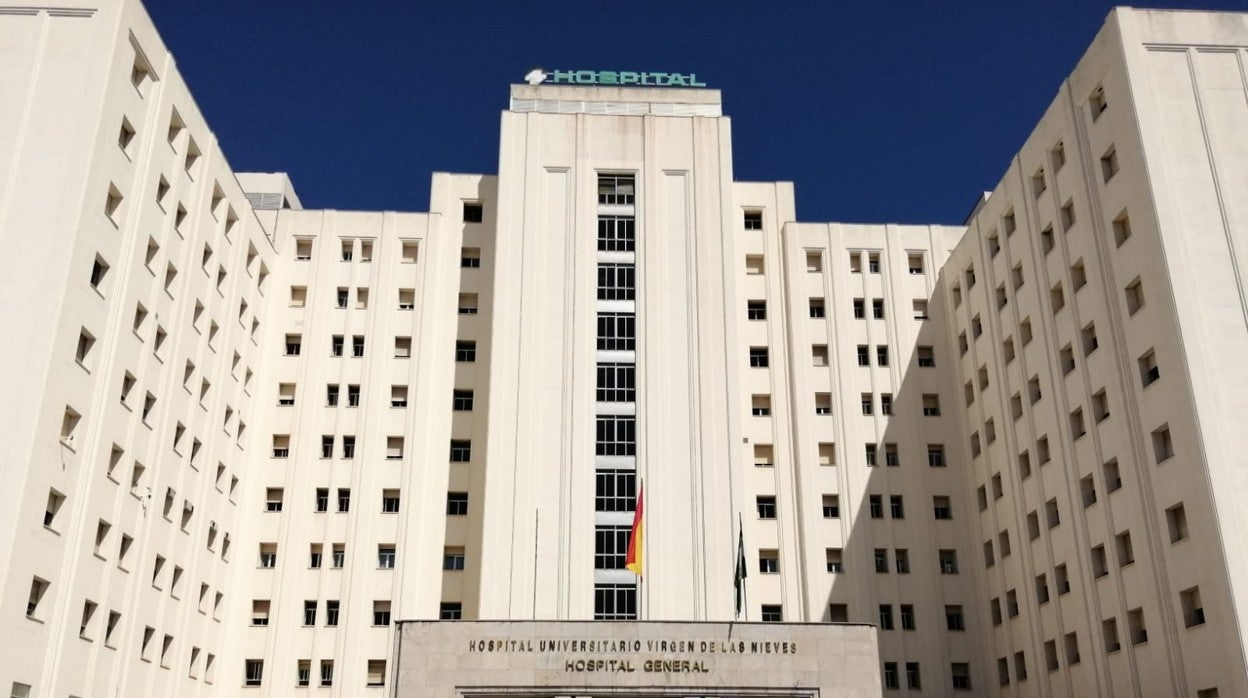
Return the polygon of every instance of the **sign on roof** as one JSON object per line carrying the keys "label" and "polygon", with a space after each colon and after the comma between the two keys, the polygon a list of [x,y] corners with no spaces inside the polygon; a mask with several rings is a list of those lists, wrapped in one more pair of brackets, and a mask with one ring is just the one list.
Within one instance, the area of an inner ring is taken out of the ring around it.
{"label": "sign on roof", "polygon": [[679,87],[706,87],[705,83],[699,82],[695,74],[651,72],[579,70],[561,70],[547,71],[539,67],[531,70],[524,78],[530,84],[630,86]]}

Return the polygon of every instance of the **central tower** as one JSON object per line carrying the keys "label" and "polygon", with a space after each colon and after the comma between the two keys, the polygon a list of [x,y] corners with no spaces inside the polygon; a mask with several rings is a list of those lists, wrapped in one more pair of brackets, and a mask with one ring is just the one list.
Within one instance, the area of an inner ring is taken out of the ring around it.
{"label": "central tower", "polygon": [[[622,618],[727,619],[733,611],[733,548],[707,542],[725,540],[742,502],[738,376],[731,317],[735,266],[729,231],[737,215],[732,199],[730,126],[716,90],[543,86],[512,87],[510,108],[502,117],[493,336],[517,338],[513,347],[497,347],[491,359],[480,617],[556,619]],[[638,483],[645,481],[645,586],[639,595],[635,576],[623,568]]]}

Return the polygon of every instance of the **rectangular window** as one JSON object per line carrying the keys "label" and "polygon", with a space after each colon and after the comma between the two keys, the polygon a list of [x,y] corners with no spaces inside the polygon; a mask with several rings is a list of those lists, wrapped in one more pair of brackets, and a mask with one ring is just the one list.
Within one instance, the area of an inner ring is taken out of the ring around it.
{"label": "rectangular window", "polygon": [[621,403],[634,403],[636,398],[635,378],[636,364],[612,363],[598,363],[597,367],[596,400],[600,402]]}
{"label": "rectangular window", "polygon": [[598,268],[597,299],[602,300],[626,300],[630,301],[635,299],[635,265],[627,263],[599,263]]}
{"label": "rectangular window", "polygon": [[447,507],[446,514],[449,516],[466,516],[468,513],[468,508],[469,502],[468,497],[468,493],[462,492],[449,492],[447,496]]}
{"label": "rectangular window", "polygon": [[452,440],[450,443],[450,462],[471,462],[471,441],[467,440]]}
{"label": "rectangular window", "polygon": [[625,566],[625,560],[631,533],[631,526],[596,526],[595,531],[595,543],[594,570],[622,570]]}
{"label": "rectangular window", "polygon": [[598,251],[617,252],[633,252],[635,248],[635,219],[631,216],[598,216],[598,232],[597,247]]}
{"label": "rectangular window", "polygon": [[749,361],[751,367],[760,368],[764,368],[769,366],[768,347],[750,347],[749,352]]}
{"label": "rectangular window", "polygon": [[479,223],[483,222],[483,206],[480,202],[464,201],[462,207],[462,215],[464,223]]}
{"label": "rectangular window", "polygon": [[635,205],[635,180],[633,175],[623,174],[599,174],[598,179],[598,203],[608,205]]}
{"label": "rectangular window", "polygon": [[839,518],[839,496],[834,494],[826,494],[822,496],[822,513],[824,518]]}
{"label": "rectangular window", "polygon": [[453,411],[472,411],[474,406],[474,390],[453,390]]}
{"label": "rectangular window", "polygon": [[633,584],[594,584],[594,620],[637,620],[637,587]]}
{"label": "rectangular window", "polygon": [[476,341],[456,341],[455,362],[475,362],[476,356]]}
{"label": "rectangular window", "polygon": [[630,313],[599,313],[597,317],[597,349],[601,351],[635,351],[635,315]]}
{"label": "rectangular window", "polygon": [[763,226],[762,211],[752,210],[748,210],[743,212],[743,225],[745,230],[762,230]]}
{"label": "rectangular window", "polygon": [[395,566],[395,561],[396,557],[395,546],[391,545],[378,545],[378,569],[393,569]]}
{"label": "rectangular window", "polygon": [[632,416],[608,415],[601,415],[596,418],[596,454],[604,456],[634,456],[636,452],[636,418]]}
{"label": "rectangular window", "polygon": [[630,512],[634,510],[636,505],[636,472],[631,470],[611,470],[604,469],[596,471],[595,476],[596,487],[595,500],[595,511],[602,512]]}
{"label": "rectangular window", "polygon": [[442,570],[447,571],[464,571],[466,562],[465,552],[463,547],[444,547],[443,564]]}
{"label": "rectangular window", "polygon": [[756,496],[756,510],[759,519],[768,520],[773,520],[777,518],[777,513],[776,500],[775,496],[765,495]]}

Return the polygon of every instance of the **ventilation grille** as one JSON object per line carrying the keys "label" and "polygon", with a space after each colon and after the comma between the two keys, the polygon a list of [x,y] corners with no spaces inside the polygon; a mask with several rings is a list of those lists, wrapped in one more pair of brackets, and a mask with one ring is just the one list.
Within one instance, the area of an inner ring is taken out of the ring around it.
{"label": "ventilation grille", "polygon": [[641,115],[722,117],[722,106],[717,104],[660,103],[638,102],[614,102],[512,99],[510,109],[514,112],[530,112],[568,114],[584,113],[589,114],[637,116]]}
{"label": "ventilation grille", "polygon": [[278,210],[283,208],[283,195],[280,193],[246,193],[245,195],[254,210]]}

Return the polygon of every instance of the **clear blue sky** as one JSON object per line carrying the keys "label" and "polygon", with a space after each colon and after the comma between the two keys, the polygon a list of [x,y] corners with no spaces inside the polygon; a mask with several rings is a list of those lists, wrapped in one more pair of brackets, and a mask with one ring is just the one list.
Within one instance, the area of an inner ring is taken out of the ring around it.
{"label": "clear blue sky", "polygon": [[[991,189],[1104,20],[1113,3],[1100,0],[754,1],[635,0],[627,3],[497,0],[358,0],[352,3],[323,0],[147,0],[149,10],[235,171],[288,171],[306,208],[427,211],[430,171],[496,173],[499,112],[507,107],[508,89],[532,66],[692,73],[723,92],[726,113],[733,118],[735,179],[795,181],[798,217],[804,221],[960,223],[981,190]],[[1135,2],[1135,6],[1244,10],[1243,0]]]}

